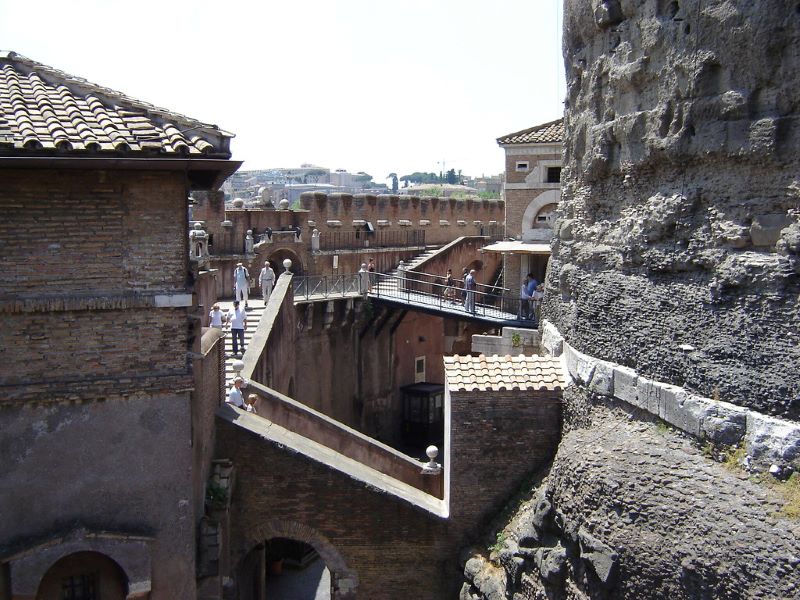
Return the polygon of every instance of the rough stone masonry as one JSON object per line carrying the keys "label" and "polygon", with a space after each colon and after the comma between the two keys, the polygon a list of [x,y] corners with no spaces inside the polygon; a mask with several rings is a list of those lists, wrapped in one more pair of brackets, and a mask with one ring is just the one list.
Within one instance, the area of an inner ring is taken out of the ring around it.
{"label": "rough stone masonry", "polygon": [[[543,310],[574,350],[633,370],[641,376],[796,424],[800,418],[800,171],[797,150],[800,146],[800,5],[796,2],[727,0],[565,1],[563,45],[567,80],[566,131],[560,206]],[[505,528],[503,542],[490,557],[478,552],[467,561],[461,598],[731,598],[800,598],[800,523],[782,512],[783,498],[769,487],[752,482],[742,470],[729,471],[704,456],[696,440],[667,428],[647,411],[584,386],[579,381],[565,393],[565,424],[560,448],[549,472]]]}

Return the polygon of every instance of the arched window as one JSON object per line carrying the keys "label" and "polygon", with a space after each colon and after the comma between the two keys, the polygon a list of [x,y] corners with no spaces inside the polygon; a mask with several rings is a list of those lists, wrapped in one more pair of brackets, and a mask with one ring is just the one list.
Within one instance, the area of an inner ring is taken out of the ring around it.
{"label": "arched window", "polygon": [[73,553],[62,558],[53,564],[42,579],[35,600],[125,600],[128,590],[127,577],[117,563],[105,555],[97,552],[86,551]]}

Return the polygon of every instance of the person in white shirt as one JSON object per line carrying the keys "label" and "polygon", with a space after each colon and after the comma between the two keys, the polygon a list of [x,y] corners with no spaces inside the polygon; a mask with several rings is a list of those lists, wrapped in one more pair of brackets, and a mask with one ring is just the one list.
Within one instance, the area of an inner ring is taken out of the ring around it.
{"label": "person in white shirt", "polygon": [[275,279],[275,275],[274,271],[271,267],[269,261],[265,261],[264,266],[261,271],[259,277],[259,284],[261,288],[265,304],[266,304],[273,289]]}
{"label": "person in white shirt", "polygon": [[234,308],[230,317],[231,332],[233,337],[233,354],[239,356],[239,343],[241,346],[241,351],[243,355],[245,349],[244,336],[244,331],[246,327],[246,321],[247,317],[246,310],[240,307],[240,303],[237,299],[234,303]]}
{"label": "person in white shirt", "polygon": [[241,390],[244,380],[241,376],[237,376],[234,380],[233,385],[229,391],[225,402],[239,408],[244,408],[245,406]]}
{"label": "person in white shirt", "polygon": [[250,277],[249,272],[246,267],[243,266],[243,263],[239,262],[233,274],[234,280],[234,288],[235,300],[244,301],[246,309],[247,307],[249,290],[249,281]]}
{"label": "person in white shirt", "polygon": [[226,315],[221,311],[218,303],[214,303],[211,310],[209,314],[210,321],[209,326],[213,328],[222,329],[224,324],[226,320]]}

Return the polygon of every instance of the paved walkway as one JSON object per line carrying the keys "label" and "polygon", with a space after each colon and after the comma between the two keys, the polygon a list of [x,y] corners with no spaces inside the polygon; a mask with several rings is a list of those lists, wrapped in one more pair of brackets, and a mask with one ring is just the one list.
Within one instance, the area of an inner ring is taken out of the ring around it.
{"label": "paved walkway", "polygon": [[266,597],[270,600],[331,600],[330,589],[331,585],[329,572],[322,558],[318,558],[304,569],[300,570],[285,568],[280,575],[269,575],[266,584]]}

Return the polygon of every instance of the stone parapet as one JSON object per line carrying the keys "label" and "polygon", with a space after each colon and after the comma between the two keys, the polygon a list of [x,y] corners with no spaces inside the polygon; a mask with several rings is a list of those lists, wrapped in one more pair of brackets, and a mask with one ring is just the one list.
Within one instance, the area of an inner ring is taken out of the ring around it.
{"label": "stone parapet", "polygon": [[682,387],[640,376],[634,369],[582,353],[566,342],[552,323],[543,321],[544,334],[543,347],[553,356],[563,355],[566,369],[573,381],[595,393],[616,398],[660,418],[671,425],[702,440],[706,440],[715,444],[736,445],[743,442],[753,467],[766,468],[772,464],[789,465],[796,469],[800,468],[800,424],[788,420],[772,417],[734,404],[697,395]]}

